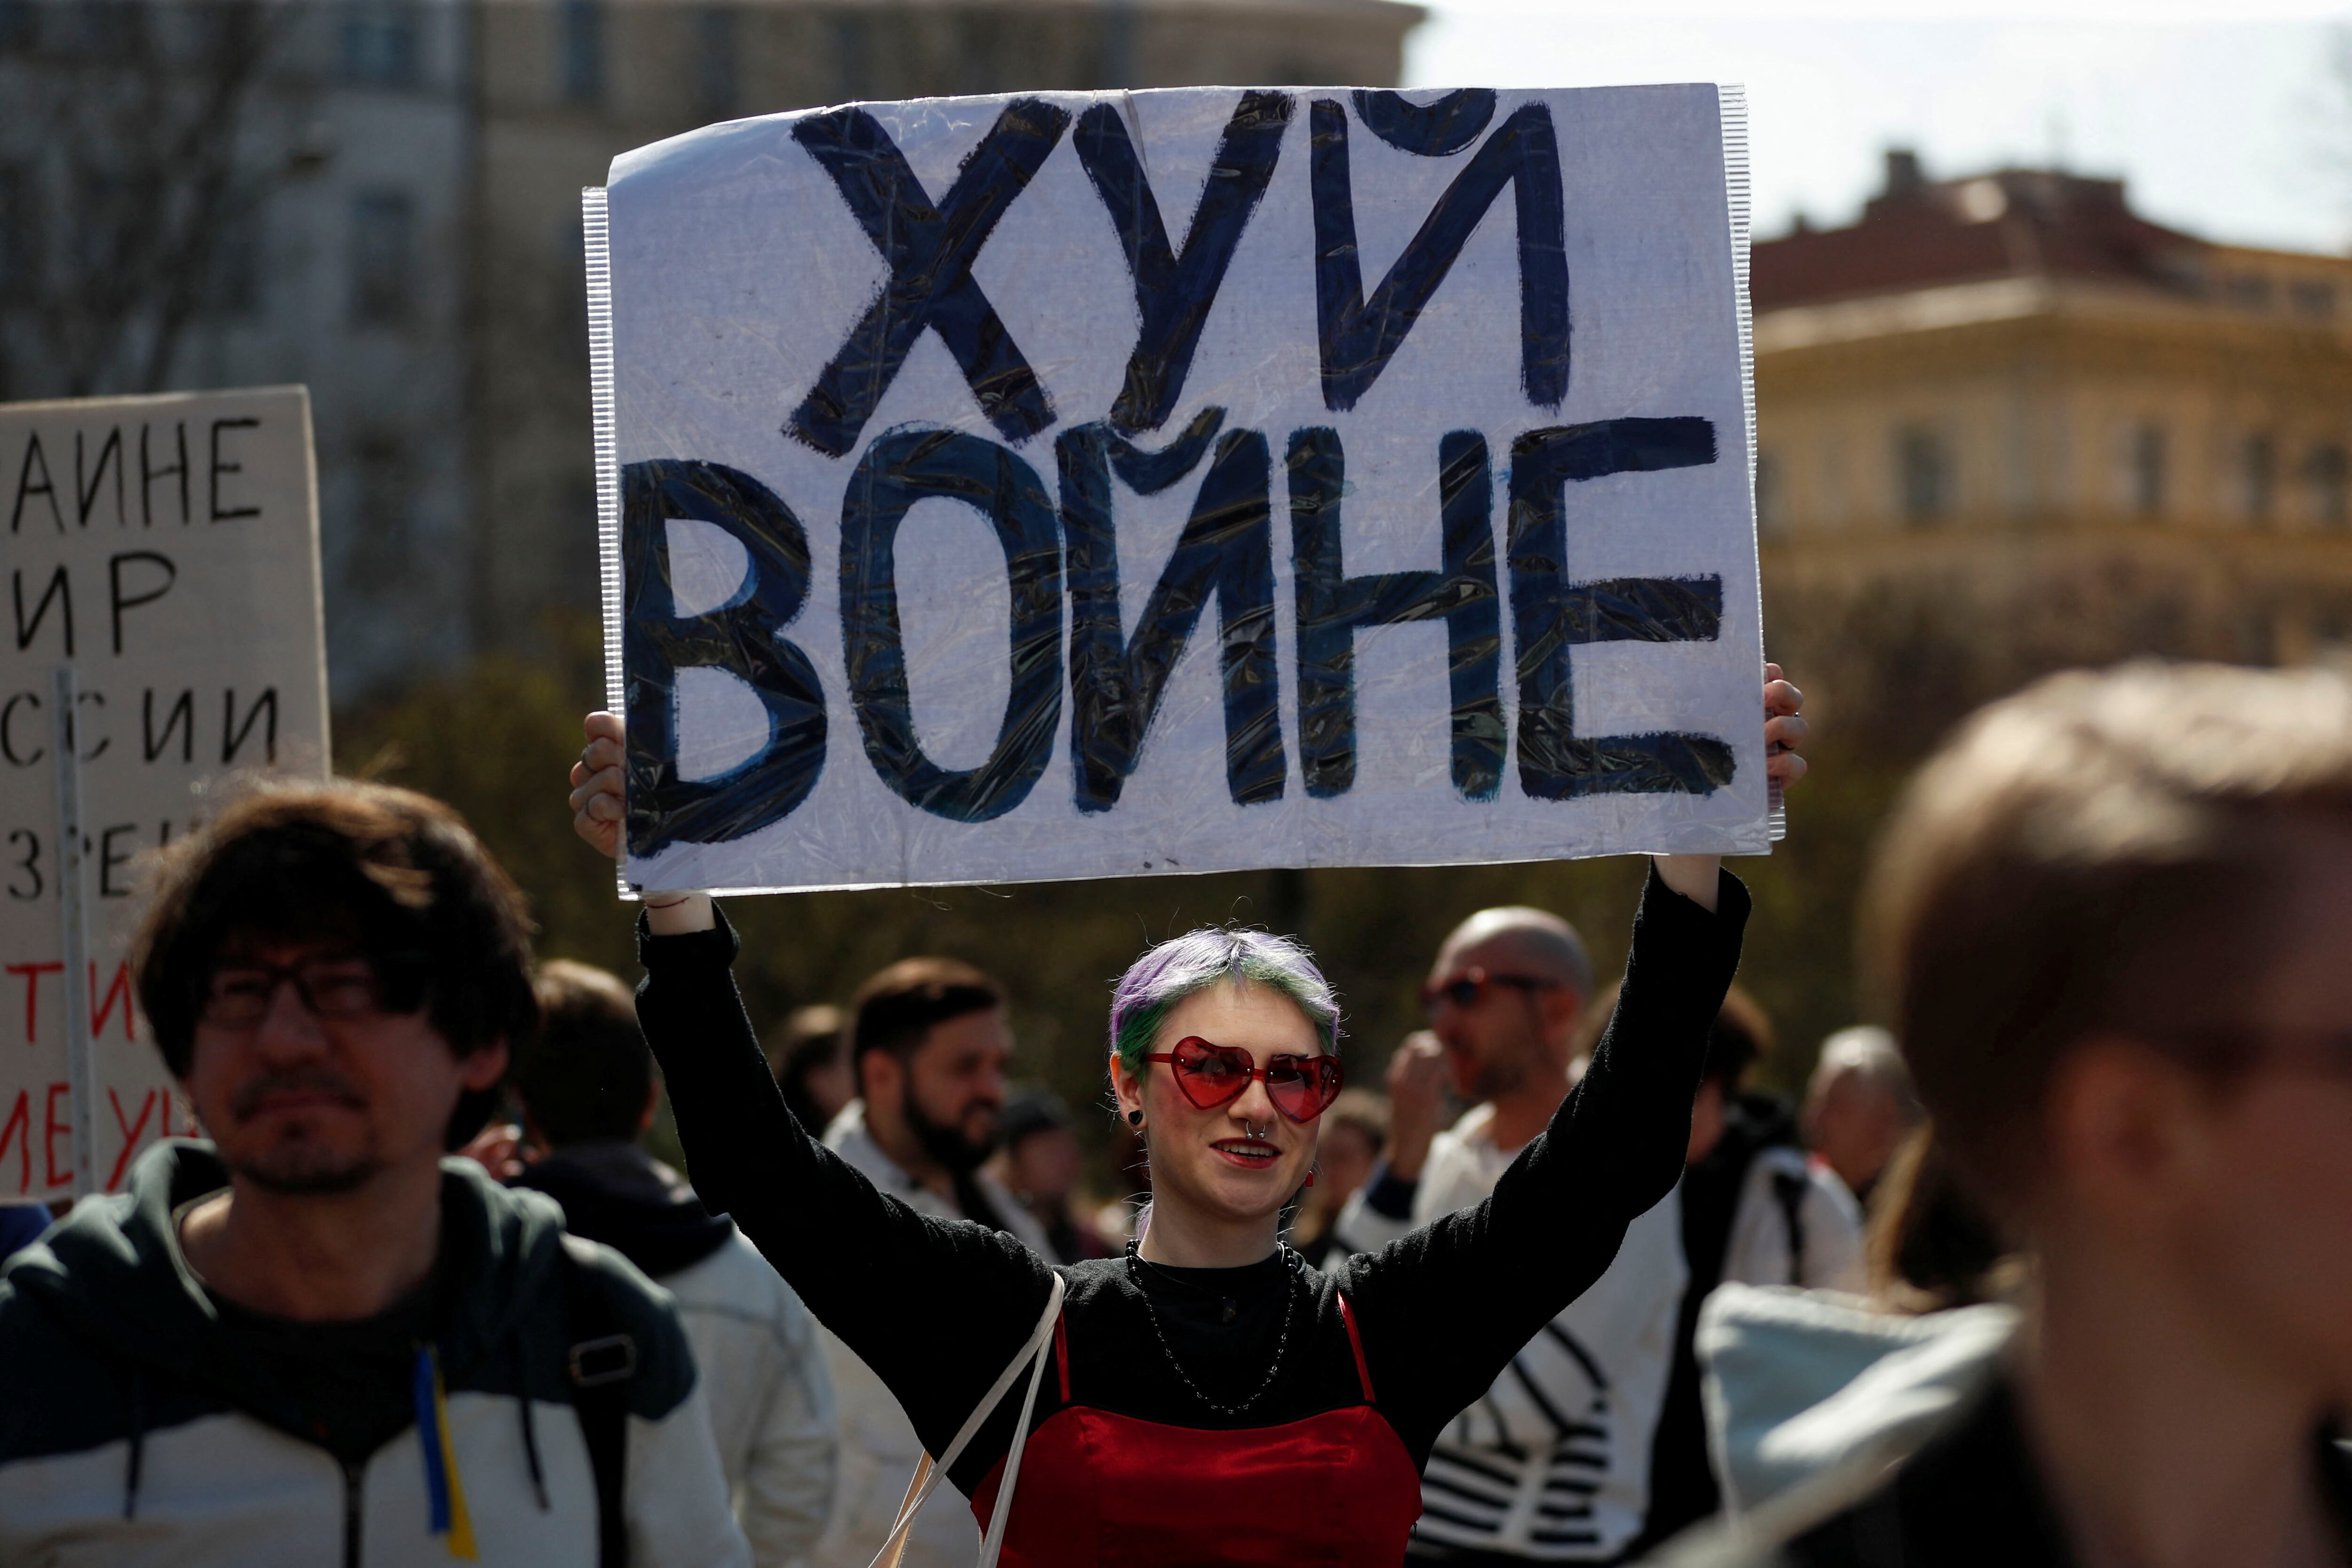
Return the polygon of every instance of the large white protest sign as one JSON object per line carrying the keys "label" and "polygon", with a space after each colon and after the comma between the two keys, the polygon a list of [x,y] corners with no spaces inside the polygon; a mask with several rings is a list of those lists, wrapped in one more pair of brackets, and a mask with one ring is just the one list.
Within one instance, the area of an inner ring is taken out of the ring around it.
{"label": "large white protest sign", "polygon": [[[0,496],[8,505],[5,556],[15,636],[0,647],[0,1202],[119,1187],[138,1151],[160,1137],[192,1131],[134,1005],[125,949],[136,920],[142,857],[201,822],[228,780],[268,771],[324,775],[328,734],[320,607],[315,491],[308,396],[300,386],[258,390],[0,405]],[[61,715],[68,715],[74,746],[61,748]]]}
{"label": "large white protest sign", "polygon": [[1752,495],[1743,112],[1735,90],[1679,86],[1543,92],[1204,89],[926,100],[739,121],[625,153],[587,203],[612,699],[629,721],[625,882],[637,887],[817,888],[1301,866],[1496,861],[1633,850],[1761,851],[1769,840]]}

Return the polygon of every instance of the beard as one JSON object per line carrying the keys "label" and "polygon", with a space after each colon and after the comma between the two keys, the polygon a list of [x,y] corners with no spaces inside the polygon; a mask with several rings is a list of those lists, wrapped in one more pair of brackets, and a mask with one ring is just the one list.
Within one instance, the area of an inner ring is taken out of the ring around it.
{"label": "beard", "polygon": [[[366,1184],[385,1168],[385,1163],[371,1148],[340,1149],[322,1143],[309,1121],[299,1116],[283,1122],[267,1147],[248,1147],[242,1138],[232,1147],[215,1143],[229,1172],[262,1190],[281,1195],[330,1195],[352,1192]],[[342,1076],[316,1068],[264,1074],[242,1086],[230,1105],[233,1121],[247,1121],[269,1095],[291,1089],[329,1093],[355,1109],[365,1109],[365,1097]]]}
{"label": "beard", "polygon": [[959,1177],[977,1170],[994,1152],[998,1141],[993,1128],[977,1142],[965,1132],[961,1123],[935,1121],[929,1116],[910,1091],[904,1101],[904,1114],[908,1127],[929,1157]]}
{"label": "beard", "polygon": [[297,1135],[285,1140],[279,1146],[257,1155],[247,1155],[226,1164],[231,1173],[261,1190],[286,1196],[331,1195],[350,1193],[365,1185],[385,1169],[383,1162],[370,1155],[333,1151],[310,1143]]}

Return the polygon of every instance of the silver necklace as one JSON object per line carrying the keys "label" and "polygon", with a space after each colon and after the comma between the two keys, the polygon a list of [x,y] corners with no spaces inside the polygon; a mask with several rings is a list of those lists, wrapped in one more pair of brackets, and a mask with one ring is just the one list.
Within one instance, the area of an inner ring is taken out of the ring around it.
{"label": "silver necklace", "polygon": [[1143,1302],[1163,1355],[1181,1383],[1215,1415],[1228,1418],[1241,1415],[1256,1404],[1269,1391],[1281,1369],[1295,1313],[1293,1278],[1302,1259],[1286,1244],[1278,1244],[1283,1261],[1285,1311],[1276,1352],[1262,1383],[1251,1395],[1236,1404],[1224,1405],[1210,1398],[1188,1374],[1168,1342],[1149,1293],[1136,1277],[1138,1242],[1129,1242],[1126,1254],[1128,1272]]}

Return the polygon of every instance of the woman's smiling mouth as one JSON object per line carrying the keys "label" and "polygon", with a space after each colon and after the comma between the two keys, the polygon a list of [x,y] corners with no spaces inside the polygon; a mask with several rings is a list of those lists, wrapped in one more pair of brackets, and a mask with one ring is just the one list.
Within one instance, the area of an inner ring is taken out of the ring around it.
{"label": "woman's smiling mouth", "polygon": [[1259,1170],[1268,1168],[1279,1159],[1279,1152],[1272,1143],[1259,1140],[1228,1139],[1222,1140],[1212,1145],[1213,1151],[1236,1166],[1244,1169]]}

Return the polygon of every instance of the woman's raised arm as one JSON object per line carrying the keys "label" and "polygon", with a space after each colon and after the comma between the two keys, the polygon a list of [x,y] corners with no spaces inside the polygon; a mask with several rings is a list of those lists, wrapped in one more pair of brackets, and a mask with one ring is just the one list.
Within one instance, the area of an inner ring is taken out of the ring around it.
{"label": "woman's raised arm", "polygon": [[[665,1076],[696,1192],[711,1213],[727,1213],[822,1321],[891,1388],[929,1451],[940,1453],[1032,1330],[1051,1289],[1048,1266],[1017,1241],[972,1223],[934,1219],[884,1194],[798,1124],[777,1088],[732,978],[739,941],[712,900],[699,891],[648,893],[639,927],[639,1019]],[[572,773],[575,827],[602,851],[616,852],[620,820],[620,721],[596,713],[585,724],[589,742]],[[1002,1450],[1011,1430],[1010,1405],[976,1440],[975,1448]]]}

